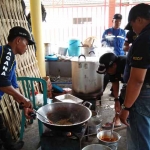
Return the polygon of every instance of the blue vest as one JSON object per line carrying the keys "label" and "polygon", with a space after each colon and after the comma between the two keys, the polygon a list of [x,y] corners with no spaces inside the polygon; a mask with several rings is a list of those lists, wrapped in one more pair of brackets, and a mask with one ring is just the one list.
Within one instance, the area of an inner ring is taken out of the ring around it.
{"label": "blue vest", "polygon": [[106,30],[105,31],[102,37],[102,41],[103,45],[107,46],[108,47],[114,47],[114,52],[117,56],[124,55],[125,55],[125,53],[123,49],[124,44],[125,40],[126,34],[124,30],[119,28],[119,29],[110,28]]}

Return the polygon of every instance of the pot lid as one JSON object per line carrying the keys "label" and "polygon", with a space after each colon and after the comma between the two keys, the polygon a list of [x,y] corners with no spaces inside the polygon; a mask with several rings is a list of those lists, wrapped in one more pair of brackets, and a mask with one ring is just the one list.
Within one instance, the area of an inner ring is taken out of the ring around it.
{"label": "pot lid", "polygon": [[81,58],[77,57],[74,57],[70,60],[73,62],[99,62],[99,58],[97,57],[88,57],[84,56],[86,57],[79,57]]}

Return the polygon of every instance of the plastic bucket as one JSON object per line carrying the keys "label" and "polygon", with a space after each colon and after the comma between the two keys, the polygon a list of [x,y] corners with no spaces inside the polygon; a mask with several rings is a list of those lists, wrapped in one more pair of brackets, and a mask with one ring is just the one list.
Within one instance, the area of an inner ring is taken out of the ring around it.
{"label": "plastic bucket", "polygon": [[75,39],[71,39],[70,41],[69,39],[69,43],[68,52],[69,56],[79,56],[80,54],[80,47],[79,47],[81,42],[80,41],[80,40]]}

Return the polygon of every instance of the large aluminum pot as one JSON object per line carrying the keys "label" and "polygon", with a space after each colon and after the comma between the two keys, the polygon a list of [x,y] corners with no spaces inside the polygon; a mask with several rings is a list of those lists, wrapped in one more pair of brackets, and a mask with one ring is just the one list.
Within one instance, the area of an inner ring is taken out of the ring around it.
{"label": "large aluminum pot", "polygon": [[103,75],[101,74],[99,74],[95,71],[98,69],[99,63],[99,58],[97,57],[86,57],[83,55],[78,56],[80,57],[76,57],[71,59],[72,63],[72,89],[75,93],[84,94],[91,94],[98,93],[102,92],[103,88]]}
{"label": "large aluminum pot", "polygon": [[112,149],[104,145],[98,144],[92,144],[90,145],[89,145],[83,148],[82,150],[110,150]]}
{"label": "large aluminum pot", "polygon": [[[91,110],[85,106],[84,106],[80,104],[72,103],[58,102],[56,103],[48,104],[38,109],[37,114],[37,118],[47,127],[54,130],[60,130],[71,131],[77,129],[90,119],[92,115]],[[65,120],[65,119],[70,121],[71,123],[70,125],[64,124],[62,125],[56,123],[61,120]],[[43,116],[47,118],[51,121],[52,121],[52,124],[50,124],[45,118],[41,117]],[[40,114],[42,115],[39,115]]]}

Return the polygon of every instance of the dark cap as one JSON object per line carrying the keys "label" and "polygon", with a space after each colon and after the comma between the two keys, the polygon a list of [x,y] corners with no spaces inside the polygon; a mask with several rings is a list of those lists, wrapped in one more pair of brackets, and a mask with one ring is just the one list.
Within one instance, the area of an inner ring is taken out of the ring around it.
{"label": "dark cap", "polygon": [[33,42],[35,41],[32,41],[29,33],[25,28],[18,26],[11,28],[9,32],[8,39],[10,38],[14,38],[18,36],[26,38],[28,41],[28,45],[36,44]]}
{"label": "dark cap", "polygon": [[130,22],[135,20],[137,17],[141,17],[146,19],[150,19],[150,5],[142,3],[141,3],[137,5],[136,5],[133,7],[131,9],[128,16],[128,20],[129,24]]}
{"label": "dark cap", "polygon": [[129,31],[133,30],[131,25],[130,24],[129,22],[125,27],[124,30],[131,30]]}
{"label": "dark cap", "polygon": [[113,19],[122,19],[122,15],[120,14],[115,14],[113,17]]}
{"label": "dark cap", "polygon": [[102,74],[104,74],[109,67],[116,61],[118,57],[113,53],[107,53],[103,54],[100,58],[99,61],[100,65],[99,63],[99,69],[98,67],[97,73]]}

